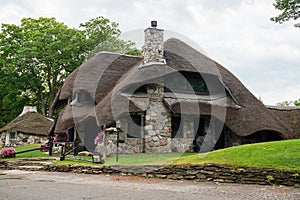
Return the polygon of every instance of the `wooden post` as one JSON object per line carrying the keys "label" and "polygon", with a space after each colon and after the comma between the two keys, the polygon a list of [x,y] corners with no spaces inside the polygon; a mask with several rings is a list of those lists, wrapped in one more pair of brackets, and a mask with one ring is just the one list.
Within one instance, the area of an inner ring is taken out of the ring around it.
{"label": "wooden post", "polygon": [[106,158],[107,152],[107,136],[106,125],[104,125],[103,128],[104,133],[103,138],[103,160],[107,159]]}

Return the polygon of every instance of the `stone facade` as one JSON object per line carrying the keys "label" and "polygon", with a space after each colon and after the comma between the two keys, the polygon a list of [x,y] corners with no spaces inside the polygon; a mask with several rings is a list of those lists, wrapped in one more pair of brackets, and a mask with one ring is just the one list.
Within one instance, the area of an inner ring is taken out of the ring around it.
{"label": "stone facade", "polygon": [[[11,139],[9,140],[9,144],[6,146],[21,146],[33,144],[42,144],[47,142],[48,138],[47,136],[40,136],[32,134],[20,133],[16,133],[16,135],[15,139]],[[0,144],[1,146],[5,146],[5,142],[7,135],[7,133],[6,132],[2,132],[0,136]]]}

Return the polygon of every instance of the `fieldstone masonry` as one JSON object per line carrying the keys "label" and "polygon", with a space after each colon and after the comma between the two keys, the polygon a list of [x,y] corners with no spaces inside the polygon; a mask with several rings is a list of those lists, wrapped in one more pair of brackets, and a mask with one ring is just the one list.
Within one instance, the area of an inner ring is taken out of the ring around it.
{"label": "fieldstone masonry", "polygon": [[164,153],[171,152],[171,114],[169,109],[164,105],[163,100],[163,96],[164,88],[162,84],[150,84],[147,89],[147,93],[149,98],[149,104],[148,108],[146,112],[145,129],[146,134],[145,139],[145,148],[146,152],[157,152]]}
{"label": "fieldstone masonry", "polygon": [[112,166],[91,166],[70,164],[68,165],[56,165],[51,163],[55,160],[55,158],[23,158],[25,159],[7,160],[0,160],[0,169],[11,170],[19,169],[20,170],[40,171],[61,172],[67,172],[91,174],[104,174],[127,175],[143,176],[149,178],[157,178],[179,180],[210,181],[221,183],[238,183],[249,184],[272,185],[282,185],[300,187],[300,179],[299,172],[295,171],[283,171],[271,169],[247,168],[238,168],[214,164],[192,165],[153,165],[131,166],[118,165]]}
{"label": "fieldstone masonry", "polygon": [[165,32],[161,29],[154,28],[150,27],[152,28],[147,28],[145,31],[145,43],[143,47],[144,64],[151,62],[159,62],[164,63],[165,61],[164,56],[163,37],[163,32]]}
{"label": "fieldstone masonry", "polygon": [[[14,140],[10,140],[10,145],[13,146],[21,146],[33,144],[41,144],[46,143],[47,139],[48,141],[48,136],[35,135],[23,133],[16,133],[16,137]],[[5,142],[6,132],[2,132],[4,133],[0,133],[0,145],[3,146],[4,146]]]}

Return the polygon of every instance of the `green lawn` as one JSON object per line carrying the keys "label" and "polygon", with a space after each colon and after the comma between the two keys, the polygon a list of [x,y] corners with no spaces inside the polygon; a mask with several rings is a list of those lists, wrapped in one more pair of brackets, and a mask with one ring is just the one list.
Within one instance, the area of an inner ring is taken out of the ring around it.
{"label": "green lawn", "polygon": [[[163,165],[170,164],[175,161],[182,156],[184,156],[183,153],[167,153],[163,154],[151,153],[144,153],[140,154],[123,154],[119,155],[119,158],[117,163],[116,160],[116,156],[114,155],[107,157],[105,161],[105,165]],[[66,158],[66,160],[62,162],[57,160],[56,164],[91,164],[93,163],[88,163],[84,161],[71,159]],[[76,157],[86,159],[91,161],[93,157]]]}
{"label": "green lawn", "polygon": [[[118,164],[115,160],[116,159],[115,155],[107,158],[104,165],[113,165],[117,164],[121,165],[143,165],[166,164],[197,164],[212,163],[223,164],[238,167],[250,167],[271,168],[283,170],[295,170],[300,171],[300,140],[284,140],[284,141],[261,143],[237,146],[207,153],[200,154],[196,153],[183,153],[185,154],[178,153],[158,154],[152,153],[119,155],[119,160]],[[56,161],[55,164],[74,164],[97,165],[89,162],[67,158],[65,161]],[[35,151],[17,155],[17,158],[26,157],[48,157],[43,152]],[[38,147],[38,145],[32,146],[16,148],[17,152],[19,151]],[[92,157],[76,157],[81,158],[92,161]]]}
{"label": "green lawn", "polygon": [[204,154],[197,154],[185,156],[176,161],[175,164],[192,164],[215,163],[224,164],[232,166],[243,167],[252,167],[271,168],[283,170],[295,170],[300,171],[300,140],[286,140],[282,141],[262,143],[243,145],[211,152]]}

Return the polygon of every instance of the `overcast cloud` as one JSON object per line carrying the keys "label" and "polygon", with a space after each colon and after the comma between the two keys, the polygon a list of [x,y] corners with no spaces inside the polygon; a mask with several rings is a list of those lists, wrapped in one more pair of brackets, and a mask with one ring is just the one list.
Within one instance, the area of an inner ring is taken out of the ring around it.
{"label": "overcast cloud", "polygon": [[273,23],[269,19],[279,13],[271,6],[275,0],[184,0],[150,0],[146,1],[130,0],[125,1],[119,0],[53,0],[49,1],[41,0],[0,0],[0,23],[12,23],[19,24],[21,19],[25,17],[56,17],[57,20],[65,23],[69,26],[78,28],[79,24],[97,16],[103,16],[119,23],[119,28],[124,32],[131,31],[137,29],[142,30],[150,25],[152,19],[158,20],[158,27],[180,33],[188,37],[195,42],[206,52],[208,56],[227,68],[243,82],[246,87],[257,97],[261,97],[264,103],[273,105],[278,102],[286,100],[295,100],[300,98],[300,28],[293,27],[294,22],[288,22],[281,25]]}

